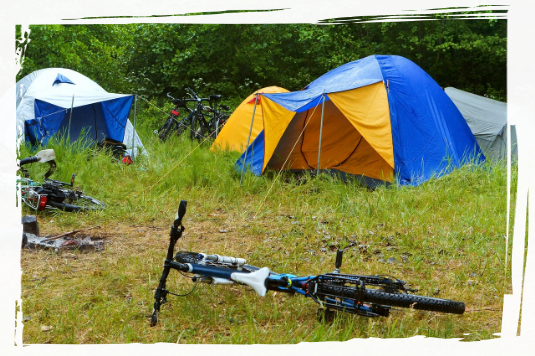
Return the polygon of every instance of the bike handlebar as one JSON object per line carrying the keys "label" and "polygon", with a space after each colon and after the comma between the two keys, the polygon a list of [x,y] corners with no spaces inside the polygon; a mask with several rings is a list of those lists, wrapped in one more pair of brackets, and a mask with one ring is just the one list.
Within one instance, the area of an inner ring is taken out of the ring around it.
{"label": "bike handlebar", "polygon": [[[186,102],[195,102],[199,103],[203,102],[216,102],[214,106],[217,106],[217,101],[222,98],[220,94],[216,95],[212,95],[208,98],[203,98],[199,97],[195,91],[189,87],[185,88],[190,92],[189,94],[192,99],[181,98],[183,99],[177,99],[171,96],[171,92],[167,93],[167,97],[170,98],[175,105],[185,108],[190,112],[194,111],[186,106]],[[224,105],[219,106],[224,110],[230,110],[230,107]],[[202,106],[205,108],[207,108],[211,111],[215,110],[215,107],[213,108]]]}
{"label": "bike handlebar", "polygon": [[40,158],[35,156],[31,156],[33,157],[27,157],[9,164],[0,166],[0,173],[5,173],[18,169],[24,165],[30,163],[39,162]]}
{"label": "bike handlebar", "polygon": [[188,87],[187,89],[189,90],[191,94],[189,95],[191,96],[195,99],[192,100],[201,101],[209,101],[207,102],[215,101],[221,98],[221,95],[210,95],[210,97],[208,98],[202,98],[197,95],[192,89]]}

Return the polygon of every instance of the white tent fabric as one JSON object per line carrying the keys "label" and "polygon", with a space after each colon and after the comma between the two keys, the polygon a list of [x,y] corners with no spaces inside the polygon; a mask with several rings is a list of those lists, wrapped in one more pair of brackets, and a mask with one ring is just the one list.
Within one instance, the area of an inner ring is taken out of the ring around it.
{"label": "white tent fabric", "polygon": [[[506,159],[507,151],[507,104],[503,102],[498,101],[464,91],[451,87],[443,89],[457,107],[467,122],[479,145],[486,157],[495,160],[502,160]],[[514,125],[511,125],[511,157],[517,157],[517,149],[516,130]]]}
{"label": "white tent fabric", "polygon": [[[49,103],[62,108],[69,109],[74,108],[127,96],[131,96],[131,94],[119,94],[109,93],[96,83],[87,77],[73,70],[62,68],[48,68],[36,71],[26,76],[17,83],[16,92],[16,103],[17,137],[24,136],[24,121],[35,118],[35,108],[34,103],[36,99]],[[133,143],[136,151],[141,151],[146,154],[146,151],[139,137],[133,127],[129,119],[125,128],[125,133],[123,143],[131,150]],[[77,85],[66,83],[60,83],[52,85],[59,74],[62,75]]]}

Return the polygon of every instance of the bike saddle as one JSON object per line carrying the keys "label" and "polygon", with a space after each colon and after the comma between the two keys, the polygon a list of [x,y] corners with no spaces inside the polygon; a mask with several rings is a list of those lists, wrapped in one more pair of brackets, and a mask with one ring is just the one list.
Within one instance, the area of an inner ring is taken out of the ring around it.
{"label": "bike saddle", "polygon": [[210,100],[219,100],[222,96],[223,95],[210,95]]}
{"label": "bike saddle", "polygon": [[266,295],[267,289],[265,285],[265,282],[270,273],[269,268],[265,267],[251,273],[244,273],[236,272],[231,274],[231,279],[238,282],[248,285],[253,288],[258,295],[262,297]]}

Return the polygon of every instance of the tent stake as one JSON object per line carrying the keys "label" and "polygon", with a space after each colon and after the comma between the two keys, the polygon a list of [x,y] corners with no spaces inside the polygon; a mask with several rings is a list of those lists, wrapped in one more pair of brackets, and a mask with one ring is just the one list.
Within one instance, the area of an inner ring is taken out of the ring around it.
{"label": "tent stake", "polygon": [[132,143],[132,158],[134,161],[135,157],[135,135],[136,131],[135,129],[136,125],[137,107],[137,93],[134,97],[134,120],[133,124]]}
{"label": "tent stake", "polygon": [[320,163],[321,151],[322,131],[323,127],[324,111],[324,104],[325,100],[324,98],[325,94],[323,94],[322,97],[322,111],[321,116],[320,131],[319,142],[318,153],[317,172],[318,177],[320,173]]}
{"label": "tent stake", "polygon": [[255,113],[259,94],[257,93],[255,97],[255,103],[254,105],[252,118],[248,137],[247,142],[244,160],[243,161],[242,163],[243,165],[240,180],[240,187],[242,184],[242,182],[245,169],[245,165],[247,158],[247,153],[250,142],[250,138],[252,133],[252,128],[253,126]]}

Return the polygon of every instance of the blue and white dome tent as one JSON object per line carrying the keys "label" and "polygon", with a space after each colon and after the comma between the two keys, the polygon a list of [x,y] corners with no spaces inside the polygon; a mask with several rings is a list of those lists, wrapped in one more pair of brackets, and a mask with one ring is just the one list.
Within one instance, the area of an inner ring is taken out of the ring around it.
{"label": "blue and white dome tent", "polygon": [[17,138],[24,136],[25,141],[45,146],[51,137],[60,131],[68,135],[71,141],[78,139],[83,131],[86,139],[98,142],[108,138],[124,143],[128,149],[135,148],[134,152],[140,151],[146,153],[145,149],[131,122],[128,118],[134,98],[133,94],[121,94],[109,93],[91,79],[73,70],[62,68],[48,68],[33,72],[17,82],[16,93],[16,100]]}

